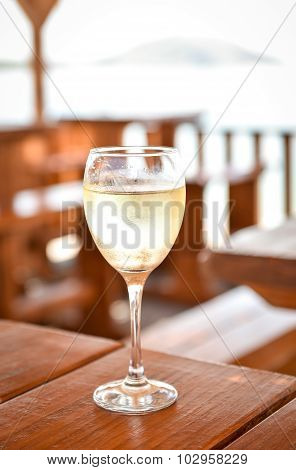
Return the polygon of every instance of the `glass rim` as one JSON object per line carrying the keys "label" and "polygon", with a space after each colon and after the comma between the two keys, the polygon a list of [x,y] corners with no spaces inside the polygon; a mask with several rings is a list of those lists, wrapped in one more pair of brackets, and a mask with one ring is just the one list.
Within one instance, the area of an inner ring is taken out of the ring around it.
{"label": "glass rim", "polygon": [[103,147],[97,147],[90,149],[89,155],[95,155],[99,157],[148,157],[160,157],[165,155],[170,156],[174,156],[178,155],[178,151],[175,147],[159,146],[105,146]]}

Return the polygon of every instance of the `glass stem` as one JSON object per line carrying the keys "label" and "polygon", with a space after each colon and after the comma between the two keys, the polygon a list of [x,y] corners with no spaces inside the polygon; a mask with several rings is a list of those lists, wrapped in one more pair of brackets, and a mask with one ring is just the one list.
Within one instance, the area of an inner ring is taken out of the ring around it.
{"label": "glass stem", "polygon": [[141,385],[146,382],[146,381],[142,359],[141,342],[141,311],[142,297],[144,285],[149,273],[145,273],[136,274],[134,279],[134,275],[124,276],[127,284],[130,304],[131,324],[131,353],[128,374],[125,381],[126,384],[134,386]]}

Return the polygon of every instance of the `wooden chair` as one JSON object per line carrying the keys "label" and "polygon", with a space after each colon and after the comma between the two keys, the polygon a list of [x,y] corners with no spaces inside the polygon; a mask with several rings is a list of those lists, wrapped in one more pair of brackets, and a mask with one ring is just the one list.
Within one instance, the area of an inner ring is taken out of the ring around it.
{"label": "wooden chair", "polygon": [[[168,258],[148,280],[146,292],[152,295],[157,295],[170,300],[181,301],[190,305],[196,304],[197,300],[205,301],[223,292],[230,286],[226,283],[206,274],[197,255],[205,248],[205,242],[203,235],[203,214],[205,199],[205,191],[213,176],[204,170],[204,142],[206,137],[202,130],[198,128],[197,133],[198,148],[196,157],[199,161],[199,171],[195,177],[186,181],[187,193],[187,202],[183,225],[177,241]],[[258,179],[262,169],[260,161],[260,140],[257,134],[254,134],[254,166],[248,171],[240,171],[233,168],[232,155],[232,135],[229,131],[224,133],[225,142],[226,168],[217,177],[226,181],[229,189],[228,203],[229,207],[229,231],[233,232],[241,228],[257,223],[257,191]],[[148,144],[174,146],[176,129],[180,122],[179,120],[168,120],[154,127],[154,132],[148,132]],[[184,117],[182,122],[197,123],[196,117]]]}
{"label": "wooden chair", "polygon": [[[1,286],[0,307],[1,317],[24,321],[51,324],[72,329],[80,328],[84,331],[110,336],[118,335],[109,318],[109,305],[116,298],[115,291],[116,282],[112,283],[108,292],[110,273],[106,268],[106,262],[95,248],[86,243],[82,247],[78,256],[65,262],[53,263],[46,255],[48,242],[56,237],[64,236],[69,233],[76,234],[82,238],[83,232],[87,232],[82,211],[81,201],[77,200],[75,205],[73,186],[71,192],[73,198],[70,206],[61,208],[61,200],[67,200],[69,193],[66,184],[25,191],[15,196],[13,205],[16,211],[6,211],[0,219],[0,272]],[[26,207],[26,201],[29,197],[30,207]],[[113,289],[113,298],[110,296]]]}
{"label": "wooden chair", "polygon": [[44,160],[48,154],[52,153],[52,139],[56,129],[55,126],[32,126],[32,127],[4,130],[0,131],[0,211],[10,210],[13,197],[16,192],[28,188],[34,188],[43,184],[42,176],[36,170]]}

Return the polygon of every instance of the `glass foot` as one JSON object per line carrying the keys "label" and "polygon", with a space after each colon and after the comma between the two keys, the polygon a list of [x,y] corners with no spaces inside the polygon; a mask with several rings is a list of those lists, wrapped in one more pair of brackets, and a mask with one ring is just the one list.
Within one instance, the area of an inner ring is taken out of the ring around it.
{"label": "glass foot", "polygon": [[99,387],[94,391],[93,398],[97,405],[105,409],[126,414],[143,414],[159,410],[167,407],[171,405],[176,401],[178,394],[174,387],[166,383],[153,380],[149,380],[145,379],[143,383],[139,384],[130,384],[125,380],[121,380],[110,382]]}

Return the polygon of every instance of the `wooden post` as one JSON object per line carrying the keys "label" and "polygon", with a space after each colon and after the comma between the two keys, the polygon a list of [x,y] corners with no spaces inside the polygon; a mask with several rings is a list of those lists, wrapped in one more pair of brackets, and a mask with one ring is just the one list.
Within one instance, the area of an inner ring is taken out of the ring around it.
{"label": "wooden post", "polygon": [[229,132],[225,132],[225,147],[226,163],[227,165],[231,164],[232,156],[232,133],[228,131]]}
{"label": "wooden post", "polygon": [[[258,222],[258,178],[261,172],[261,165],[260,161],[261,155],[261,136],[258,132],[253,134],[254,142],[254,167],[246,173],[244,172],[229,172],[229,200],[231,203],[231,210],[229,216],[229,224],[231,233],[252,225],[256,225]],[[232,150],[231,146],[232,142],[232,134],[228,131],[225,135],[226,143],[226,158],[228,166],[231,162],[232,154]]]}
{"label": "wooden post", "polygon": [[43,120],[43,71],[44,67],[43,63],[42,50],[41,32],[42,26],[52,8],[56,4],[57,0],[35,0],[18,0],[18,2],[31,21],[33,26],[34,39],[33,44],[34,52],[33,65],[35,84],[35,116],[36,124],[42,124]]}
{"label": "wooden post", "polygon": [[291,144],[292,138],[291,134],[283,134],[284,153],[285,165],[285,208],[286,214],[288,217],[291,213]]}
{"label": "wooden post", "polygon": [[253,135],[254,143],[254,155],[255,165],[256,167],[260,167],[261,161],[261,134],[257,132],[256,131]]}
{"label": "wooden post", "polygon": [[35,94],[35,118],[36,124],[43,124],[43,107],[44,103],[43,96],[43,65],[42,60],[41,37],[41,30],[33,24],[34,44],[34,57],[33,64],[34,72],[35,90],[34,88]]}
{"label": "wooden post", "polygon": [[204,147],[203,149],[204,143],[204,133],[199,129],[197,133],[198,154],[199,170],[200,171],[202,171],[204,166]]}
{"label": "wooden post", "polygon": [[174,141],[176,126],[176,122],[164,121],[161,124],[161,145],[164,146],[170,147],[174,147]]}

